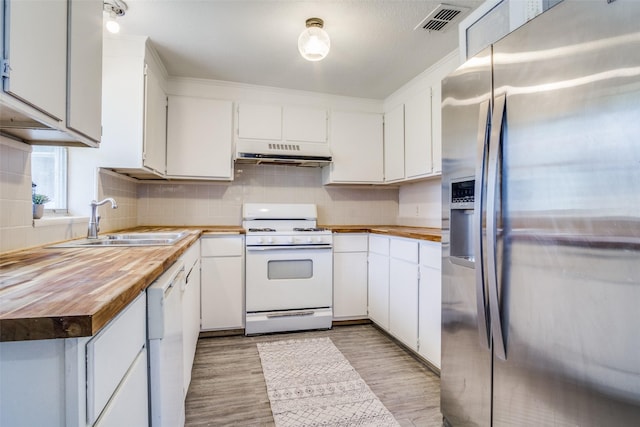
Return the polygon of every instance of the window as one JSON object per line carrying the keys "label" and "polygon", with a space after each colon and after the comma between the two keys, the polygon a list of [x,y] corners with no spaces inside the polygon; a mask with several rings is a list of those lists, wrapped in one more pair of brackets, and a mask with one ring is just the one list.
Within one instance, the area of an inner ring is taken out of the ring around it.
{"label": "window", "polygon": [[45,204],[45,209],[51,212],[60,213],[67,213],[67,151],[66,147],[33,146],[31,158],[32,182],[37,185],[33,189],[36,193],[46,195],[50,198],[49,202]]}

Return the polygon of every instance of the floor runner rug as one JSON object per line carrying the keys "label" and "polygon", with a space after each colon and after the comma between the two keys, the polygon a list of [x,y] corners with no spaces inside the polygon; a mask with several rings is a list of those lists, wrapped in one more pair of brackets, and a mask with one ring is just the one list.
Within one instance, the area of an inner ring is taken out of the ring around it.
{"label": "floor runner rug", "polygon": [[400,426],[393,417],[329,338],[316,338],[314,339],[288,340],[257,344],[273,415],[277,427],[322,426]]}

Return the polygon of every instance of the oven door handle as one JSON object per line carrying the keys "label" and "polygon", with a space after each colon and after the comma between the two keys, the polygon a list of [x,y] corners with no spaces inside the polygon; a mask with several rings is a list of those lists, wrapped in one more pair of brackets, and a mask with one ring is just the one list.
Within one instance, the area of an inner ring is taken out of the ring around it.
{"label": "oven door handle", "polygon": [[329,245],[284,245],[262,246],[246,246],[247,251],[264,251],[283,250],[285,251],[313,249],[322,250],[328,250],[332,249],[332,245],[328,244]]}

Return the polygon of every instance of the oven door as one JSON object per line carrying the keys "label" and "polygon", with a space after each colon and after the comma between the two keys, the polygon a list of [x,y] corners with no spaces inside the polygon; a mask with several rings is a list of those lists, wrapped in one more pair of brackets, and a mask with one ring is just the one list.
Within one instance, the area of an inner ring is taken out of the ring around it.
{"label": "oven door", "polygon": [[246,312],[253,312],[328,307],[332,306],[332,246],[248,246],[246,252]]}

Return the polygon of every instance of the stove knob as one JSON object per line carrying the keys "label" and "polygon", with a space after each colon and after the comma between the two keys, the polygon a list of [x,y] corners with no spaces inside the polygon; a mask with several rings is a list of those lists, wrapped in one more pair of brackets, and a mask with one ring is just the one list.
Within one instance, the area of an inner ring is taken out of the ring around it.
{"label": "stove knob", "polygon": [[264,240],[260,237],[257,238],[257,243],[262,243],[263,241]]}
{"label": "stove knob", "polygon": [[308,243],[312,243],[312,237],[308,237],[307,240]]}
{"label": "stove knob", "polygon": [[271,244],[274,242],[274,239],[271,237],[268,238],[268,243]]}
{"label": "stove knob", "polygon": [[322,242],[322,238],[320,237],[316,237],[316,241],[317,243],[321,243]]}
{"label": "stove knob", "polygon": [[288,243],[294,243],[294,238],[295,237],[292,236],[288,237]]}

